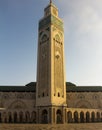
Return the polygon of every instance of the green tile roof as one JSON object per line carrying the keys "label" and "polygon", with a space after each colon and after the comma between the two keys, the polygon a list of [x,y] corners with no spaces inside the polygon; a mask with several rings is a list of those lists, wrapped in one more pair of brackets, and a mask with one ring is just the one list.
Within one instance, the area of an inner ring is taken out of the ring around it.
{"label": "green tile roof", "polygon": [[[0,91],[3,92],[36,92],[36,82],[32,82],[30,83],[26,84],[28,85],[22,86],[0,86]],[[76,86],[75,84],[68,82],[66,82],[66,91],[69,92],[102,92],[102,86]]]}
{"label": "green tile roof", "polygon": [[66,91],[69,92],[102,92],[102,86],[77,86],[74,84],[67,82],[66,85]]}
{"label": "green tile roof", "polygon": [[100,86],[75,86],[77,87],[73,86],[67,86],[66,90],[67,88],[67,92],[102,92],[102,87]]}
{"label": "green tile roof", "polygon": [[34,82],[32,82],[24,86],[0,86],[0,91],[7,92],[35,92],[36,90],[36,83]]}

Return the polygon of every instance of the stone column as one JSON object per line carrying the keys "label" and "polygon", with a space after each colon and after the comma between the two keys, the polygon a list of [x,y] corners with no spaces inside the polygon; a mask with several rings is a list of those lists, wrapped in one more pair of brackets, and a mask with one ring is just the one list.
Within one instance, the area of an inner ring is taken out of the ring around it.
{"label": "stone column", "polygon": [[86,123],[86,113],[84,113],[84,123]]}
{"label": "stone column", "polygon": [[64,111],[65,115],[65,123],[67,123],[67,111],[65,107]]}
{"label": "stone column", "polygon": [[55,124],[56,122],[56,113],[55,108],[52,108],[52,116],[53,120],[52,118],[52,123]]}
{"label": "stone column", "polygon": [[50,110],[50,122],[51,124],[55,124],[55,108],[51,107]]}
{"label": "stone column", "polygon": [[63,116],[62,114],[63,124],[67,123],[66,122],[66,116],[67,112],[66,114],[66,109],[67,108],[63,107],[62,112]]}
{"label": "stone column", "polygon": [[72,112],[72,123],[74,123],[74,112]]}
{"label": "stone column", "polygon": [[80,113],[78,111],[78,123],[80,123]]}
{"label": "stone column", "polygon": [[40,113],[40,109],[41,108],[37,107],[36,117],[36,121],[39,125],[40,121],[40,117],[38,116],[40,116],[39,111]]}
{"label": "stone column", "polygon": [[52,112],[52,108],[49,108],[49,112],[48,119],[48,123],[51,124],[53,123],[53,119]]}

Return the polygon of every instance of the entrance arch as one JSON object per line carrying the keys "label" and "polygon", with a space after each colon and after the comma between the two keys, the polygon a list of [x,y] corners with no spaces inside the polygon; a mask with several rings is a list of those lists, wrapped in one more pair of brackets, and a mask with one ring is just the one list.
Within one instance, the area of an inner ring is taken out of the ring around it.
{"label": "entrance arch", "polygon": [[93,111],[91,114],[91,118],[92,122],[95,122],[95,113]]}
{"label": "entrance arch", "polygon": [[57,110],[56,115],[56,123],[58,124],[62,123],[62,114],[61,110]]}
{"label": "entrance arch", "polygon": [[78,112],[76,110],[74,113],[74,122],[77,123],[78,123]]}
{"label": "entrance arch", "polygon": [[86,123],[89,123],[90,121],[90,113],[88,112],[86,112]]}
{"label": "entrance arch", "polygon": [[48,122],[48,111],[47,110],[43,110],[42,113],[42,122],[43,124],[47,124]]}
{"label": "entrance arch", "polygon": [[72,112],[70,110],[67,114],[68,123],[72,123]]}
{"label": "entrance arch", "polygon": [[84,123],[84,112],[81,112],[80,115],[80,123]]}
{"label": "entrance arch", "polygon": [[100,122],[101,118],[100,117],[100,112],[97,112],[97,122]]}

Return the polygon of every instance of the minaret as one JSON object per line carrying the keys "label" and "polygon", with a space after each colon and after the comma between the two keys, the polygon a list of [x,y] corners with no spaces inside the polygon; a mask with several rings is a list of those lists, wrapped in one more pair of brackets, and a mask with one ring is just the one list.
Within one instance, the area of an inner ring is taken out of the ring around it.
{"label": "minaret", "polygon": [[39,21],[38,40],[38,52],[37,71],[37,82],[36,101],[36,106],[39,107],[45,108],[46,107],[60,107],[65,106],[66,102],[66,89],[64,63],[64,38],[63,21],[59,18],[58,14],[58,10],[54,4],[53,5],[52,0],[50,0],[50,2],[48,6],[44,9],[44,17]]}

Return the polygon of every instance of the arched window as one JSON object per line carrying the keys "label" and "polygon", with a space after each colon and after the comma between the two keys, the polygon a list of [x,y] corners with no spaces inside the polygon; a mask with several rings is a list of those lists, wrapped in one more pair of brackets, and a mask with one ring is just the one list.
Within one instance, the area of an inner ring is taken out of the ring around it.
{"label": "arched window", "polygon": [[42,95],[44,97],[45,96],[44,93],[44,91]]}
{"label": "arched window", "polygon": [[60,93],[58,93],[58,97],[60,97]]}

